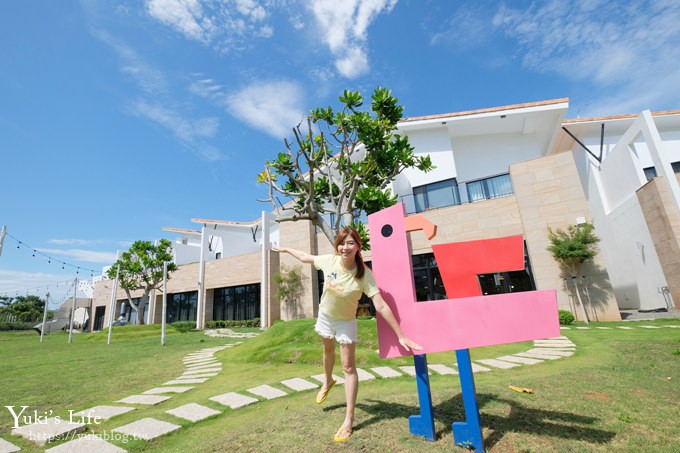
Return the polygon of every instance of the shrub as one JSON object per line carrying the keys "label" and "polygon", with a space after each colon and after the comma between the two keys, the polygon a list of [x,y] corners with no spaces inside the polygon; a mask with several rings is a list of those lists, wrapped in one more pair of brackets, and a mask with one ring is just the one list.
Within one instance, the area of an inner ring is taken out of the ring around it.
{"label": "shrub", "polygon": [[31,330],[36,323],[34,322],[0,322],[0,331],[24,330]]}
{"label": "shrub", "polygon": [[260,327],[260,318],[255,318],[248,320],[216,320],[206,321],[206,328],[211,329],[225,328],[242,327]]}
{"label": "shrub", "polygon": [[195,329],[196,327],[196,322],[194,321],[178,321],[170,324],[170,325],[176,329],[181,332],[187,332]]}
{"label": "shrub", "polygon": [[575,318],[573,314],[569,311],[563,310],[559,310],[559,322],[561,326],[566,326],[572,324],[575,320]]}

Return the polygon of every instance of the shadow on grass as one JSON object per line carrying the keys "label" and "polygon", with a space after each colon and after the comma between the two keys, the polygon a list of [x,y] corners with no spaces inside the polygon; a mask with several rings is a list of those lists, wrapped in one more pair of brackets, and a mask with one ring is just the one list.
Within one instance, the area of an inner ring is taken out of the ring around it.
{"label": "shadow on grass", "polygon": [[[484,413],[480,414],[482,427],[492,431],[484,439],[485,448],[489,449],[496,445],[508,432],[523,433],[596,443],[608,443],[616,434],[613,432],[592,428],[598,418],[571,413],[545,410],[528,407],[513,400],[500,398],[494,394],[477,394],[477,400],[480,410],[489,403],[509,405],[510,409],[507,416]],[[419,407],[374,400],[367,400],[357,403],[357,407],[372,416],[355,426],[355,430],[389,419],[406,418],[419,414]],[[461,393],[433,407],[435,421],[445,426],[436,432],[436,436],[439,440],[445,436],[452,436],[451,424],[456,421],[465,421],[465,415]],[[329,410],[340,408],[343,404],[327,408]]]}

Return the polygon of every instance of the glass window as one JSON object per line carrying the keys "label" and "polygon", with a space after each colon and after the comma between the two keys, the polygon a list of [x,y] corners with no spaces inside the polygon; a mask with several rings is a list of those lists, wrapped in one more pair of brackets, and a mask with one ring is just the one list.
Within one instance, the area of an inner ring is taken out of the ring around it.
{"label": "glass window", "polygon": [[456,205],[460,204],[460,199],[458,186],[455,178],[446,180],[413,188],[414,200],[417,213],[429,209]]}
{"label": "glass window", "polygon": [[213,320],[246,320],[260,317],[260,283],[256,284],[246,285],[232,287],[218,288],[214,290],[213,305]]}
{"label": "glass window", "polygon": [[648,181],[650,181],[657,176],[657,173],[655,167],[648,167],[643,169],[644,173],[645,176]]}
{"label": "glass window", "polygon": [[412,256],[412,261],[416,294],[416,301],[438,300],[447,298],[442,279],[435,259],[433,253],[425,253],[427,254],[416,255]]}
{"label": "glass window", "polygon": [[188,292],[173,294],[169,294],[168,296],[166,312],[166,322],[170,323],[178,321],[196,321],[197,290]]}
{"label": "glass window", "polygon": [[678,162],[672,162],[671,165],[672,169],[674,173],[680,173],[680,161],[676,161]]}
{"label": "glass window", "polygon": [[504,196],[511,195],[513,191],[509,173],[501,175],[476,181],[466,183],[469,201],[471,202],[502,197]]}

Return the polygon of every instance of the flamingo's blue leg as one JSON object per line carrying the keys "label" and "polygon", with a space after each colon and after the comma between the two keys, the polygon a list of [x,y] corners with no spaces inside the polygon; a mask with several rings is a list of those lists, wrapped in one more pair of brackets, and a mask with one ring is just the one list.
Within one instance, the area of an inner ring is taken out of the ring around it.
{"label": "flamingo's blue leg", "polygon": [[456,350],[456,354],[461,386],[466,419],[466,422],[453,422],[452,427],[454,442],[457,445],[474,448],[474,452],[484,452],[480,418],[476,397],[474,379],[471,364],[469,349],[462,350]]}
{"label": "flamingo's blue leg", "polygon": [[434,421],[432,407],[432,402],[427,363],[427,358],[425,354],[420,355],[414,355],[414,361],[420,410],[420,415],[413,415],[409,417],[409,427],[412,434],[424,437],[430,441],[435,441]]}

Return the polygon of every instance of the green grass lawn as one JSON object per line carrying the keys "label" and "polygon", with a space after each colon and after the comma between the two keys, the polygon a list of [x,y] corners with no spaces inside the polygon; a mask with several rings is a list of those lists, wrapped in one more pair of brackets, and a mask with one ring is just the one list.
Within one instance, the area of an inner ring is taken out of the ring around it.
{"label": "green grass lawn", "polygon": [[[451,422],[465,419],[458,377],[431,375],[431,382],[438,440],[431,443],[409,434],[407,417],[418,412],[416,387],[413,378],[378,379],[360,385],[355,434],[347,444],[335,445],[331,437],[345,417],[343,387],[334,388],[324,406],[313,403],[315,392],[300,392],[233,411],[209,400],[212,396],[266,384],[291,392],[279,383],[283,379],[321,374],[321,344],[312,330],[313,319],[279,323],[256,338],[244,340],[208,337],[199,331],[182,333],[169,329],[166,347],[160,345],[160,326],[128,326],[114,329],[112,345],[106,344],[107,332],[76,335],[71,345],[64,334],[47,335],[42,345],[36,332],[0,332],[0,436],[29,452],[43,450],[10,433],[13,420],[4,405],[30,406],[30,410],[66,417],[69,409],[76,411],[97,405],[112,404],[119,399],[148,390],[182,374],[184,355],[208,347],[242,340],[245,344],[216,353],[224,367],[218,376],[157,406],[144,406],[89,428],[100,434],[147,416],[182,425],[183,429],[151,442],[137,440],[111,442],[129,451],[187,452],[234,451],[465,451],[452,443]],[[679,325],[680,320],[661,320],[635,323],[596,324],[592,326],[630,325],[634,330],[563,330],[578,347],[574,357],[475,375],[486,449],[498,452],[563,452],[582,451],[680,452],[680,372],[680,329],[642,329],[637,325]],[[380,360],[376,354],[377,338],[374,321],[361,320],[357,362],[360,367],[412,365],[409,359]],[[174,417],[164,411],[193,401],[223,412],[219,415],[194,424]],[[491,358],[531,349],[532,342],[473,349],[472,359]],[[428,355],[429,363],[455,364],[454,352]],[[518,393],[508,389],[509,385],[533,388],[534,394]]]}

